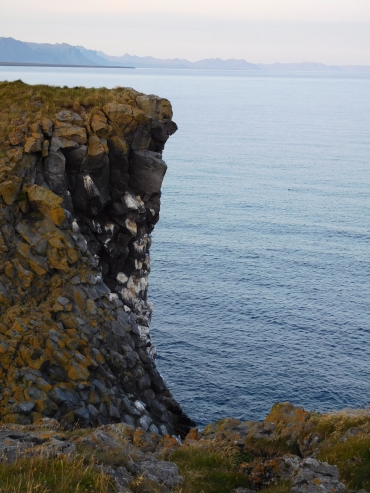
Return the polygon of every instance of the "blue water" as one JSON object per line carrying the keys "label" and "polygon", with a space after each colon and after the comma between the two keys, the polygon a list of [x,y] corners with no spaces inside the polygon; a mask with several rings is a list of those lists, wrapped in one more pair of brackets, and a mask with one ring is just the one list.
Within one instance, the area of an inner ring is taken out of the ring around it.
{"label": "blue water", "polygon": [[251,419],[262,419],[274,402],[287,400],[310,409],[323,410],[370,405],[370,243],[369,224],[370,174],[370,77],[363,75],[267,74],[240,72],[153,70],[105,70],[0,68],[0,78],[67,85],[126,85],[148,93],[155,93],[171,99],[179,130],[166,145],[165,158],[169,166],[163,188],[161,220],[154,233],[150,297],[154,304],[152,335],[158,349],[158,366],[183,408],[201,425],[224,416]]}

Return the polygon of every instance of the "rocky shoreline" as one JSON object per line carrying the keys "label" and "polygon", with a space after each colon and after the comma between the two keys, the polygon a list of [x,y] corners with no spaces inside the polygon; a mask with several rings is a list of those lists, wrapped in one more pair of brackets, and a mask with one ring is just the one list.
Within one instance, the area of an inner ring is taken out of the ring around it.
{"label": "rocky shoreline", "polygon": [[[8,464],[21,463],[25,468],[25,460],[34,465],[41,461],[65,461],[65,468],[79,457],[87,463],[91,460],[96,473],[104,476],[108,489],[90,490],[97,493],[108,491],[119,493],[140,492],[154,493],[181,492],[197,492],[254,493],[258,491],[269,493],[341,493],[347,491],[362,491],[370,485],[369,465],[370,411],[351,411],[323,414],[308,412],[289,403],[275,404],[269,414],[263,422],[252,421],[242,422],[231,417],[209,425],[200,433],[197,428],[192,428],[183,441],[176,437],[164,436],[124,423],[103,425],[95,429],[85,429],[63,430],[56,420],[45,418],[31,425],[4,424],[0,429],[0,448],[2,460]],[[331,463],[329,459],[337,458],[338,465]]]}

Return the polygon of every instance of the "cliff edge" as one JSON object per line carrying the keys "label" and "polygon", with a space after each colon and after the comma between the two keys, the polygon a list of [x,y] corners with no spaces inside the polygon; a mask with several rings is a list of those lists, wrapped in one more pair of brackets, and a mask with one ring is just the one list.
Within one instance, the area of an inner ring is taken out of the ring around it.
{"label": "cliff edge", "polygon": [[45,417],[57,419],[65,428],[77,423],[83,427],[122,422],[156,433],[185,435],[193,424],[173,398],[155,365],[155,349],[151,342],[149,329],[152,307],[147,298],[150,257],[151,233],[159,218],[161,186],[167,167],[161,156],[165,143],[176,130],[170,101],[151,95],[145,95],[129,88],[101,89],[31,86],[17,81],[0,83],[1,112],[0,121],[0,422],[28,425]]}

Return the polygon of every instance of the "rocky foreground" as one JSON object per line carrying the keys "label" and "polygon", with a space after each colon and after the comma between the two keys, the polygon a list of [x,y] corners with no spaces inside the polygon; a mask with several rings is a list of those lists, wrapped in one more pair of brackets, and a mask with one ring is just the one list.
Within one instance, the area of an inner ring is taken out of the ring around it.
{"label": "rocky foreground", "polygon": [[[230,418],[209,425],[200,433],[197,428],[192,429],[183,441],[175,437],[161,435],[122,423],[104,425],[94,429],[79,429],[64,431],[56,420],[46,419],[29,426],[5,424],[0,428],[0,446],[2,461],[0,472],[0,491],[15,491],[115,492],[190,492],[248,493],[259,491],[274,493],[342,493],[349,490],[358,491],[370,487],[370,414],[367,410],[327,414],[311,413],[286,403],[276,404],[263,422],[244,422]],[[75,463],[85,472],[85,479],[79,473],[78,484],[66,483],[61,490],[53,482],[51,471],[61,462],[65,472],[71,471],[69,482],[75,474]],[[6,479],[19,477],[24,470],[23,489],[3,489]],[[29,467],[36,472],[27,473]]]}

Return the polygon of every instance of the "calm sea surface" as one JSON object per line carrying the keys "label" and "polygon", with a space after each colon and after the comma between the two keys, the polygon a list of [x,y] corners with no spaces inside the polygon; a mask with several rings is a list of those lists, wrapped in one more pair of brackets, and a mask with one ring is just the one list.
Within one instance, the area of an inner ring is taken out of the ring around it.
{"label": "calm sea surface", "polygon": [[130,86],[144,92],[158,94],[171,100],[179,130],[168,142],[164,155],[169,167],[164,183],[161,220],[154,233],[150,297],[154,304],[152,335],[158,349],[158,366],[183,408],[201,425],[224,416],[252,419],[262,419],[274,402],[288,400],[316,411],[370,405],[370,235],[369,231],[370,177],[370,77],[365,75],[261,74],[257,72],[183,70],[124,70],[11,68],[0,67],[0,79],[74,86]]}

